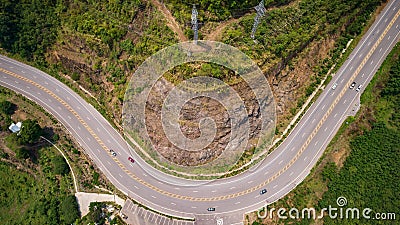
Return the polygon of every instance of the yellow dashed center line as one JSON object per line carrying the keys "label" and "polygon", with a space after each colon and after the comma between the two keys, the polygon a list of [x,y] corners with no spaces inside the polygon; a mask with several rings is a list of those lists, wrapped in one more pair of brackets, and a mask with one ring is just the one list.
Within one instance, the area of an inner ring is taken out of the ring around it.
{"label": "yellow dashed center line", "polygon": [[[125,173],[138,182],[147,187],[164,195],[182,200],[199,201],[218,201],[238,197],[255,191],[270,183],[286,171],[301,155],[308,146],[322,125],[333,110],[348,88],[344,88],[335,100],[316,127],[297,153],[284,168],[279,171],[264,182],[258,185],[243,191],[223,196],[211,197],[197,197],[185,196],[172,193],[163,190],[146,182],[131,172],[116,158],[112,158]],[[101,140],[72,107],[63,100],[48,89],[29,79],[12,72],[6,70],[0,67],[0,71],[19,79],[31,84],[42,90],[54,98],[69,110],[93,137],[106,152],[110,151]],[[382,40],[386,34],[393,25],[400,13],[400,11],[398,11],[393,19],[368,53],[362,62],[347,83],[346,86],[349,86],[353,79],[358,75],[360,71]]]}

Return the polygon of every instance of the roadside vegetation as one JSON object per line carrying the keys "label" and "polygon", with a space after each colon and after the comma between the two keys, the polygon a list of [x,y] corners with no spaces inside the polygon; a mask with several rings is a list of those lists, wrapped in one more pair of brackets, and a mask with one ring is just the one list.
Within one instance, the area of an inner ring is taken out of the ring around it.
{"label": "roadside vegetation", "polygon": [[[78,220],[78,224],[83,224],[75,197],[72,177],[69,166],[56,148],[40,137],[40,135],[50,140],[63,150],[69,159],[78,180],[78,189],[82,191],[97,192],[96,185],[113,190],[113,188],[81,152],[54,119],[42,109],[27,99],[4,88],[0,87],[0,135],[0,192],[1,197],[0,212],[0,220],[4,224],[71,224]],[[11,133],[8,129],[8,125],[21,121],[23,126],[19,133]]]}
{"label": "roadside vegetation", "polygon": [[[396,213],[396,220],[385,222],[394,223],[399,220],[398,216],[400,199],[400,189],[398,185],[400,166],[400,146],[398,141],[400,137],[400,93],[399,89],[400,73],[400,45],[397,44],[362,95],[361,100],[361,108],[355,117],[351,117],[343,124],[338,133],[328,147],[318,164],[304,181],[283,199],[269,206],[277,209],[281,207],[288,209],[294,207],[298,209],[306,207],[315,207],[317,211],[330,205],[337,208],[336,199],[343,195],[348,201],[345,207],[368,208],[372,209],[371,217],[376,213]],[[286,224],[290,223],[301,224],[312,224],[321,222],[306,219],[302,220],[288,219],[278,220],[276,215],[272,219],[258,220],[256,214],[247,215],[248,224],[256,225],[263,224]],[[379,224],[383,221],[360,219],[362,220],[330,219],[327,215],[323,218],[324,224],[354,224],[354,222],[364,224]]]}

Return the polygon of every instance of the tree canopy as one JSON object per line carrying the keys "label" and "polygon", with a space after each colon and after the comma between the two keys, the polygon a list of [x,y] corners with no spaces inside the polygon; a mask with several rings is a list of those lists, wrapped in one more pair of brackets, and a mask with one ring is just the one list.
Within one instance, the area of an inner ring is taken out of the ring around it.
{"label": "tree canopy", "polygon": [[52,161],[53,163],[54,169],[54,173],[62,175],[68,174],[70,170],[69,166],[68,165],[63,157],[64,156],[59,155],[59,156],[54,157]]}
{"label": "tree canopy", "polygon": [[28,120],[23,121],[21,129],[19,133],[19,135],[18,142],[21,144],[32,144],[38,141],[43,132],[42,128],[40,126],[36,120],[26,119]]}
{"label": "tree canopy", "polygon": [[73,195],[69,195],[61,202],[60,207],[60,214],[61,220],[63,220],[65,224],[73,224],[80,216],[79,207],[75,196]]}
{"label": "tree canopy", "polygon": [[13,114],[15,106],[14,104],[6,100],[4,101],[0,101],[0,111],[5,114],[8,115],[9,115]]}

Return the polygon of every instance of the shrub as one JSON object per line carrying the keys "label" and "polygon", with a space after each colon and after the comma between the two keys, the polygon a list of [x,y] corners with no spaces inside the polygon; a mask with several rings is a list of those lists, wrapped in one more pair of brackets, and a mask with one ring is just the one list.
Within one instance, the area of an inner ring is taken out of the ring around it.
{"label": "shrub", "polygon": [[62,220],[63,220],[65,224],[73,224],[80,216],[79,207],[75,196],[73,195],[69,195],[61,202],[60,207],[60,216]]}
{"label": "shrub", "polygon": [[19,147],[16,151],[16,157],[20,159],[25,159],[29,158],[29,152],[26,148],[22,147],[20,149]]}
{"label": "shrub", "polygon": [[54,173],[62,175],[69,173],[70,169],[64,158],[61,156],[55,156],[52,161],[53,163]]}
{"label": "shrub", "polygon": [[26,119],[22,124],[21,130],[20,130],[18,138],[18,142],[21,144],[32,144],[38,141],[43,132],[42,128],[40,126],[36,120]]}
{"label": "shrub", "polygon": [[72,72],[71,79],[73,79],[74,81],[78,81],[80,78],[80,74],[75,72],[73,74]]}

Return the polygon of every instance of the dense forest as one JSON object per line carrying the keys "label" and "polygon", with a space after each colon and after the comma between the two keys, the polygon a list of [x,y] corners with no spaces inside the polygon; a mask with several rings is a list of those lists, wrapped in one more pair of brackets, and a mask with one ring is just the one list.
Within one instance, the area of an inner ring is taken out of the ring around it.
{"label": "dense forest", "polygon": [[14,1],[6,0],[0,2],[0,46],[13,53],[17,53],[29,60],[43,60],[43,56],[49,46],[55,42],[58,34],[58,28],[60,25],[60,13],[63,9],[62,5],[50,0],[38,1]]}

